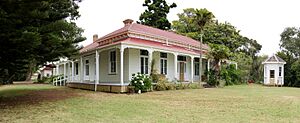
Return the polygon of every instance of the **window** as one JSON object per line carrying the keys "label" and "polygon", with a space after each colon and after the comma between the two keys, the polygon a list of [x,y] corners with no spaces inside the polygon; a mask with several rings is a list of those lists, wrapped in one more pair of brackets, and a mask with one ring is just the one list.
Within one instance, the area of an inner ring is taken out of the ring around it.
{"label": "window", "polygon": [[195,69],[194,72],[195,70],[195,75],[199,76],[199,68],[200,70],[199,65],[200,65],[199,62],[195,62],[195,66],[194,64]]}
{"label": "window", "polygon": [[114,50],[110,52],[110,56],[109,60],[110,58],[109,69],[110,69],[109,72],[111,74],[116,73],[116,50]]}
{"label": "window", "polygon": [[45,75],[48,77],[51,75],[48,73]]}
{"label": "window", "polygon": [[75,63],[75,75],[78,75],[79,71],[79,63]]}
{"label": "window", "polygon": [[166,75],[167,73],[167,53],[160,53],[160,58],[161,56],[160,63],[160,68],[161,74],[162,74]]}
{"label": "window", "polygon": [[195,58],[194,61],[195,61],[194,66],[194,74],[197,76],[199,76],[200,71],[199,73],[200,67],[199,58]]}
{"label": "window", "polygon": [[148,56],[148,51],[146,50],[140,50],[140,55],[144,56]]}
{"label": "window", "polygon": [[145,50],[140,50],[140,62],[141,66],[140,71],[141,69],[141,74],[148,74],[148,52]]}
{"label": "window", "polygon": [[282,72],[282,67],[279,67],[279,75],[281,78]]}
{"label": "window", "polygon": [[274,70],[270,70],[270,78],[274,78],[274,72],[275,74]]}
{"label": "window", "polygon": [[178,58],[178,61],[186,61],[186,57],[184,56],[178,56],[177,60]]}
{"label": "window", "polygon": [[88,76],[89,74],[89,60],[86,60],[85,63],[85,75]]}

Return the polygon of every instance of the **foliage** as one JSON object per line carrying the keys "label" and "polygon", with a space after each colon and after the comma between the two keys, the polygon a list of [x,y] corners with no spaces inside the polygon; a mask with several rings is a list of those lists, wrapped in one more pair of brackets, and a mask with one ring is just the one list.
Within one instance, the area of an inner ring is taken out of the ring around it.
{"label": "foliage", "polygon": [[154,90],[161,91],[167,90],[167,83],[169,83],[166,77],[164,76],[166,75],[159,75],[161,76],[156,76],[158,77],[156,83],[158,83],[154,86]]}
{"label": "foliage", "polygon": [[252,58],[244,53],[240,52],[241,53],[234,53],[230,59],[231,59],[238,63],[238,69],[240,72],[239,71],[240,75],[241,83],[245,83],[250,79],[250,75],[251,69],[253,62]]}
{"label": "foliage", "polygon": [[132,79],[131,77],[130,85],[136,87],[134,88],[136,92],[140,90],[143,92],[145,92],[150,91],[150,90],[152,86],[152,81],[148,75],[138,73],[136,74],[132,74]]}
{"label": "foliage", "polygon": [[296,87],[300,87],[300,60],[298,60],[292,64],[291,69],[294,73],[294,76],[295,80],[293,80],[293,82],[292,86]]}
{"label": "foliage", "polygon": [[292,27],[287,27],[281,34],[280,46],[284,51],[288,51],[290,53],[294,56],[298,58],[299,58],[300,54],[300,28]]}
{"label": "foliage", "polygon": [[198,31],[202,32],[205,26],[212,21],[213,17],[214,19],[215,17],[212,12],[211,12],[204,8],[205,9],[197,9],[193,12],[196,12],[193,14],[196,14],[192,17],[193,21],[198,29]]}
{"label": "foliage", "polygon": [[264,73],[263,74],[264,69],[263,71],[264,68],[262,67],[264,67],[262,63],[263,62],[269,57],[265,55],[261,55],[263,56],[256,56],[252,58],[252,63],[250,73],[250,80],[252,80],[256,83],[262,83],[264,79],[263,77]]}
{"label": "foliage", "polygon": [[209,77],[209,78],[207,83],[212,86],[216,86],[220,83],[218,83],[218,78],[216,74],[217,73],[216,70],[212,69],[211,69],[207,72]]}
{"label": "foliage", "polygon": [[[177,33],[185,35],[192,38],[196,40],[200,40],[200,35],[203,34],[203,43],[210,44],[208,43],[217,44],[221,44],[227,46],[230,50],[232,52],[241,51],[253,56],[261,49],[261,45],[257,43],[257,41],[243,36],[239,33],[240,31],[236,29],[237,28],[227,22],[223,23],[217,21],[219,20],[214,19],[213,13],[212,13],[205,9],[200,9],[200,10],[192,8],[188,8],[183,10],[183,13],[181,13],[177,14],[179,18],[179,20],[177,20],[173,21],[172,29],[176,30]],[[207,17],[209,15],[211,19],[202,27],[201,27],[199,31],[199,24],[195,23],[194,19],[199,15],[198,12],[202,13],[206,13]],[[203,31],[203,33],[200,32]]]}
{"label": "foliage", "polygon": [[300,62],[299,56],[300,58],[300,48],[299,50],[300,44],[300,28],[292,27],[288,27],[284,29],[284,30],[281,34],[280,47],[282,51],[278,52],[277,55],[287,62],[286,63],[284,67],[284,77],[285,75],[284,81],[285,86],[287,86],[300,87],[300,64],[299,60]]}
{"label": "foliage", "polygon": [[173,82],[169,82],[165,76],[160,76],[158,80],[159,80],[155,86],[154,85],[154,90],[160,91],[169,90],[175,90],[190,89],[198,89],[202,87],[197,83],[186,83],[178,82],[180,83]]}
{"label": "foliage", "polygon": [[35,82],[34,80],[34,83],[52,83],[54,77],[50,76],[51,77],[43,77],[39,79],[38,78]]}
{"label": "foliage", "polygon": [[168,14],[171,8],[174,8],[178,6],[174,3],[173,3],[170,5],[167,4],[166,0],[145,0],[144,4],[143,5],[144,7],[148,7],[147,8],[140,16],[139,20],[141,20],[137,23],[141,23],[141,24],[150,26],[164,30],[169,30],[171,27],[171,25],[167,18],[167,14]]}
{"label": "foliage", "polygon": [[[203,36],[203,43],[209,44],[214,49],[220,49],[220,51],[217,50],[215,51],[212,50],[211,56],[215,55],[217,59],[217,57],[221,57],[223,54],[221,49],[229,49],[230,56],[224,59],[229,59],[238,62],[238,65],[242,64],[242,66],[246,66],[246,68],[238,67],[241,72],[242,80],[246,82],[249,79],[253,79],[256,81],[261,80],[260,70],[262,66],[260,63],[260,57],[257,56],[257,54],[261,49],[261,45],[257,43],[257,41],[253,39],[250,39],[241,35],[239,30],[234,26],[227,22],[223,23],[214,18],[213,13],[212,13],[205,9],[201,9],[200,8],[201,12],[197,9],[191,8],[183,9],[183,13],[178,14],[179,19],[174,21],[172,27],[177,33],[190,37],[196,40],[200,40],[202,34]],[[210,19],[204,24],[205,21],[202,21],[202,24],[196,23],[196,18],[201,17],[198,12],[205,13],[210,16]],[[214,61],[216,71],[217,78],[219,74],[219,66],[216,64],[220,61],[218,59]],[[241,59],[236,60],[233,56],[237,56],[247,59],[246,61],[239,60]],[[216,83],[215,80],[211,80],[212,83]],[[216,55],[219,51],[219,56]]]}
{"label": "foliage", "polygon": [[46,64],[46,62],[56,61],[61,57],[70,57],[78,54],[80,47],[76,44],[86,39],[80,34],[84,31],[75,24],[75,20],[80,16],[78,10],[79,6],[77,4],[82,0],[61,0],[57,1],[49,0],[38,1],[34,0],[2,0],[0,3],[0,39],[1,37],[0,46],[0,72],[1,76],[0,83],[8,83],[14,80],[15,77],[20,77],[24,74],[27,74],[27,78],[31,76],[32,71],[38,66]]}
{"label": "foliage", "polygon": [[210,48],[207,54],[207,58],[212,59],[213,61],[213,68],[215,71],[218,79],[219,79],[220,71],[220,65],[219,65],[222,59],[223,60],[228,59],[231,55],[231,53],[228,47],[224,46],[225,45],[213,44],[209,44]]}
{"label": "foliage", "polygon": [[225,80],[226,84],[224,85],[231,85],[240,84],[240,71],[235,68],[237,67],[233,64],[229,64],[231,65],[223,66],[222,65],[221,74],[221,79]]}
{"label": "foliage", "polygon": [[284,84],[285,86],[289,86],[300,87],[300,80],[298,76],[299,74],[300,69],[299,66],[299,60],[293,56],[290,52],[284,51],[280,51],[282,52],[277,52],[277,54],[276,55],[281,58],[285,61],[286,61],[286,64],[284,66]]}

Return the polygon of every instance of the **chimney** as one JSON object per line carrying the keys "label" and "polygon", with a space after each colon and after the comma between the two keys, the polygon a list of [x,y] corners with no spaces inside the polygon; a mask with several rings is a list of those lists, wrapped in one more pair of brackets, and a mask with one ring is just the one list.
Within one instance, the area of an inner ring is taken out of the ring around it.
{"label": "chimney", "polygon": [[98,40],[98,35],[96,34],[94,34],[93,37],[93,42],[96,42],[97,38]]}
{"label": "chimney", "polygon": [[126,26],[131,25],[133,22],[133,20],[131,19],[127,19],[123,21],[125,27]]}

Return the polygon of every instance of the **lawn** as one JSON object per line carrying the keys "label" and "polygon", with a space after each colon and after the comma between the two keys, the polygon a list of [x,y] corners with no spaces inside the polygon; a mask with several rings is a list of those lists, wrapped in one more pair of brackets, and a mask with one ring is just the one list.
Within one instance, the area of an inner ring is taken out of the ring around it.
{"label": "lawn", "polygon": [[249,86],[245,85],[232,86],[223,88],[203,89],[194,89],[171,91],[166,91],[152,92],[141,94],[130,95],[124,94],[116,94],[73,89],[62,87],[54,87],[50,85],[10,85],[10,86],[0,86],[0,122],[66,122],[79,122],[83,123],[88,122],[163,122],[285,122],[300,122],[300,88],[272,87],[266,87],[258,85]]}

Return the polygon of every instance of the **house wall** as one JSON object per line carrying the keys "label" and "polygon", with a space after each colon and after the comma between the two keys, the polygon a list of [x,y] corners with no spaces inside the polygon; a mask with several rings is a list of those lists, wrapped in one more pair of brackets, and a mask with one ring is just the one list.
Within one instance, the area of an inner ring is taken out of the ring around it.
{"label": "house wall", "polygon": [[82,72],[81,68],[80,59],[78,61],[74,63],[75,66],[74,67],[76,66],[76,63],[78,63],[78,75],[76,75],[76,69],[76,68],[73,69],[75,70],[74,72],[75,76],[74,80],[76,81],[80,81],[81,77],[80,79],[80,76]]}
{"label": "house wall", "polygon": [[43,70],[42,72],[42,76],[45,77],[47,77],[47,74],[49,74],[49,78],[52,74],[52,71],[50,70]]}
{"label": "house wall", "polygon": [[[85,82],[94,82],[95,80],[95,69],[96,71],[95,66],[95,54],[90,54],[92,55],[84,56],[83,59],[83,67],[84,65],[83,69],[84,77]],[[87,63],[86,65],[86,60],[89,60],[89,64],[88,62],[89,68],[89,75],[86,75],[86,67]]]}
{"label": "house wall", "polygon": [[[100,83],[120,83],[120,54],[119,49],[114,49],[110,50],[106,50],[99,53],[100,55]],[[116,74],[109,74],[109,55],[110,51],[113,51],[111,50],[115,50],[117,51],[116,53],[117,59],[116,57],[117,65],[117,70]]]}
{"label": "house wall", "polygon": [[62,64],[60,65],[59,66],[59,74],[57,75],[61,75],[64,74],[64,65]]}
{"label": "house wall", "polygon": [[127,74],[127,79],[123,79],[129,81],[131,78],[133,73],[137,73],[140,72],[140,50],[138,49],[129,48],[128,51],[128,55],[129,53],[128,58],[129,58],[128,61],[129,65],[128,63],[128,70],[129,72]]}
{"label": "house wall", "polygon": [[[99,83],[113,83],[120,84],[120,51],[117,47],[112,49],[106,50],[100,52],[99,55]],[[136,73],[141,72],[140,69],[141,64],[140,61],[140,49],[134,48],[125,48],[124,51],[124,61],[123,59],[124,65],[124,69],[123,73],[124,77],[124,83],[126,84],[130,82],[133,73]],[[96,64],[95,53],[83,56],[83,71],[84,79],[86,83],[93,82],[95,82],[96,76]],[[174,54],[172,53],[167,53],[166,51],[167,55],[167,74],[166,76],[169,81],[174,81],[176,76],[177,80],[179,80],[179,70],[175,72],[175,65],[177,65],[177,68],[179,69],[179,62],[177,59],[177,63],[174,63]],[[109,59],[110,51],[113,51],[111,50],[116,50],[117,56],[116,60],[117,62],[117,70],[116,74],[110,74],[109,71]],[[191,58],[190,56],[186,56],[186,64],[185,81],[191,81]],[[154,59],[156,63],[155,64],[154,68],[156,69],[158,73],[161,73],[160,64],[160,52],[155,50],[152,54],[152,59]],[[74,62],[75,66],[77,62],[79,66],[79,75],[74,76],[74,82],[79,82],[82,74],[80,59],[77,60],[79,61]],[[89,74],[88,76],[85,74],[86,60],[89,60]],[[67,64],[67,74],[71,75],[72,70],[70,65],[71,61],[70,64]],[[63,74],[63,65],[60,65],[60,73]],[[199,81],[199,76],[194,76],[194,81]],[[201,68],[206,68],[206,63],[204,59],[203,61],[203,67]],[[151,65],[149,64],[148,69],[149,67],[149,75],[150,73]],[[202,74],[204,74],[205,69],[202,69]],[[76,70],[74,65],[74,73],[76,74]],[[173,74],[178,73],[175,75]]]}
{"label": "house wall", "polygon": [[[170,81],[171,81],[175,79],[175,74],[174,76],[175,71],[174,62],[174,55],[170,53],[167,53],[167,71],[166,78]],[[156,69],[158,73],[161,73],[161,69],[160,67],[161,63],[160,58],[160,52],[156,51],[154,51],[152,55],[152,59],[156,60],[155,61],[154,69]]]}
{"label": "house wall", "polygon": [[[270,84],[270,70],[275,70],[274,74],[276,75],[274,75],[275,79],[274,77],[275,81],[273,81],[277,84],[278,81],[280,81],[284,82],[284,68],[283,64],[276,64],[272,63],[274,64],[265,64],[264,67],[264,84],[266,85]],[[281,77],[279,77],[279,67],[282,67]]]}
{"label": "house wall", "polygon": [[[201,70],[201,75],[204,75],[205,71],[206,71],[208,66],[207,67],[208,61],[207,59],[202,59],[202,67],[198,68]],[[194,81],[197,81],[195,82],[200,81],[200,76],[199,75],[195,75],[195,68],[196,70],[195,65],[195,60],[194,63],[194,72],[193,70],[194,76]]]}

